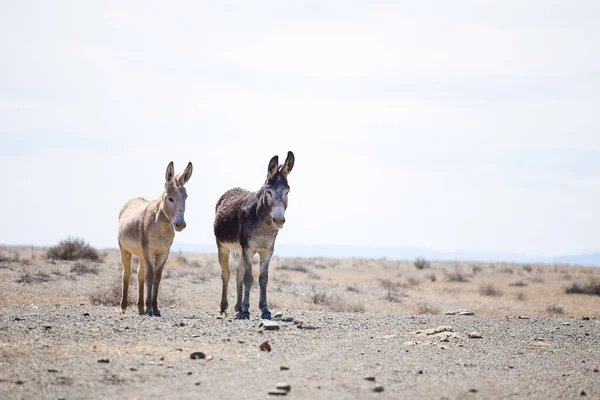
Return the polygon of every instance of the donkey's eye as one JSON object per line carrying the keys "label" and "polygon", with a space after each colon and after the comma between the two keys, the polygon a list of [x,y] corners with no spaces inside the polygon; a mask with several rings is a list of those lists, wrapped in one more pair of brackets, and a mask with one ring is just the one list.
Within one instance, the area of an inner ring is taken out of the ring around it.
{"label": "donkey's eye", "polygon": [[174,199],[171,197],[170,197],[167,199],[171,202],[174,202]]}

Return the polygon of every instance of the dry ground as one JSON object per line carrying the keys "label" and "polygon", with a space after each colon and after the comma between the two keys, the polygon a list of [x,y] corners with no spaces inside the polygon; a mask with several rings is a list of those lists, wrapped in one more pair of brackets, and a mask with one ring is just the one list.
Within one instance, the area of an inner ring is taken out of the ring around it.
{"label": "dry ground", "polygon": [[[294,317],[294,322],[280,322],[277,332],[260,328],[257,289],[252,290],[250,322],[219,317],[220,272],[215,255],[173,253],[163,277],[159,299],[163,317],[138,316],[133,293],[127,314],[119,312],[121,268],[116,250],[105,251],[103,262],[45,260],[44,249],[0,248],[0,398],[40,399],[135,398],[226,398],[265,399],[278,381],[292,385],[288,398],[360,399],[364,398],[393,399],[600,398],[600,306],[600,296],[564,293],[568,286],[600,280],[600,269],[562,266],[464,263],[433,263],[419,270],[412,261],[273,258],[268,292],[271,311]],[[472,309],[476,316],[443,315],[447,310]],[[189,359],[193,351],[202,351],[214,358],[210,361]],[[273,351],[263,353],[258,345],[268,340]],[[476,330],[483,338],[468,338]],[[236,302],[231,289],[229,304]],[[427,329],[447,327],[436,333]],[[367,376],[375,377],[375,382],[362,379]]]}
{"label": "dry ground", "polygon": [[[581,294],[566,294],[565,289],[575,283],[585,284],[594,280],[600,283],[600,269],[570,266],[434,262],[424,269],[418,270],[412,261],[371,260],[367,259],[287,258],[274,257],[271,264],[268,297],[272,310],[304,310],[390,313],[395,314],[421,313],[442,314],[446,311],[465,308],[473,310],[477,315],[505,316],[510,315],[551,316],[600,316],[600,297]],[[87,261],[53,261],[44,259],[45,249],[33,249],[22,247],[0,248],[0,253],[8,260],[0,263],[0,303],[13,305],[38,304],[118,305],[120,293],[121,267],[118,250],[104,250],[105,258],[100,264]],[[159,305],[218,309],[220,298],[220,268],[214,254],[181,254],[176,252],[171,255],[164,273],[159,296]],[[232,263],[229,305],[235,304],[235,267]],[[133,273],[130,300],[135,303],[137,277]],[[256,283],[251,296],[251,308],[256,311],[258,300]],[[255,259],[255,277],[258,265]]]}

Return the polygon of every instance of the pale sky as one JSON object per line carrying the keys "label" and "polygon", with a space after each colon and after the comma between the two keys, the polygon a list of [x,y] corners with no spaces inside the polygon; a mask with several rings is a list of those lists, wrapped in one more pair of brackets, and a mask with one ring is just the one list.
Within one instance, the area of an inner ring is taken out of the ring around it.
{"label": "pale sky", "polygon": [[437,251],[497,251],[551,256],[600,250],[600,1],[338,1],[182,2],[146,1],[129,2],[3,1],[0,16],[0,161],[4,183],[0,198],[0,243],[51,245],[68,236],[81,237],[98,247],[117,247],[116,228],[120,206],[131,197],[157,198],[161,194],[166,166],[172,159],[179,174],[191,160],[195,170],[188,184],[187,228],[176,236],[176,243],[214,244],[212,228],[215,202],[224,191],[235,186],[256,190],[264,183],[269,158],[278,153],[282,162],[288,149],[294,151],[297,160],[289,179],[291,189],[285,227],[279,235],[278,244],[420,247]]}

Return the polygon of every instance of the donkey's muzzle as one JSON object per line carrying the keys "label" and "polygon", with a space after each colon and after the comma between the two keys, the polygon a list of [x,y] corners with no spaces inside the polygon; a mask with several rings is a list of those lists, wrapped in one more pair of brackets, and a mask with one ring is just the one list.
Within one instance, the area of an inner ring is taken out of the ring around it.
{"label": "donkey's muzzle", "polygon": [[272,218],[273,222],[274,225],[279,229],[281,229],[283,226],[285,222],[285,218],[284,217],[280,218],[274,218],[276,217]]}
{"label": "donkey's muzzle", "polygon": [[174,224],[175,228],[178,232],[182,231],[186,226],[186,224],[183,220],[182,222],[177,222]]}

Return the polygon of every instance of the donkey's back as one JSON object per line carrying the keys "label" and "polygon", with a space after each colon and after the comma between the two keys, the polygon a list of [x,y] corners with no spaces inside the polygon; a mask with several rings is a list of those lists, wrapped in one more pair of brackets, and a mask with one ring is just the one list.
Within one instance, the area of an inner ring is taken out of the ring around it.
{"label": "donkey's back", "polygon": [[216,205],[215,215],[214,230],[215,235],[218,242],[236,244],[235,248],[239,246],[239,239],[241,231],[241,222],[242,218],[241,214],[244,201],[251,192],[247,190],[236,187],[225,192],[219,199]]}

